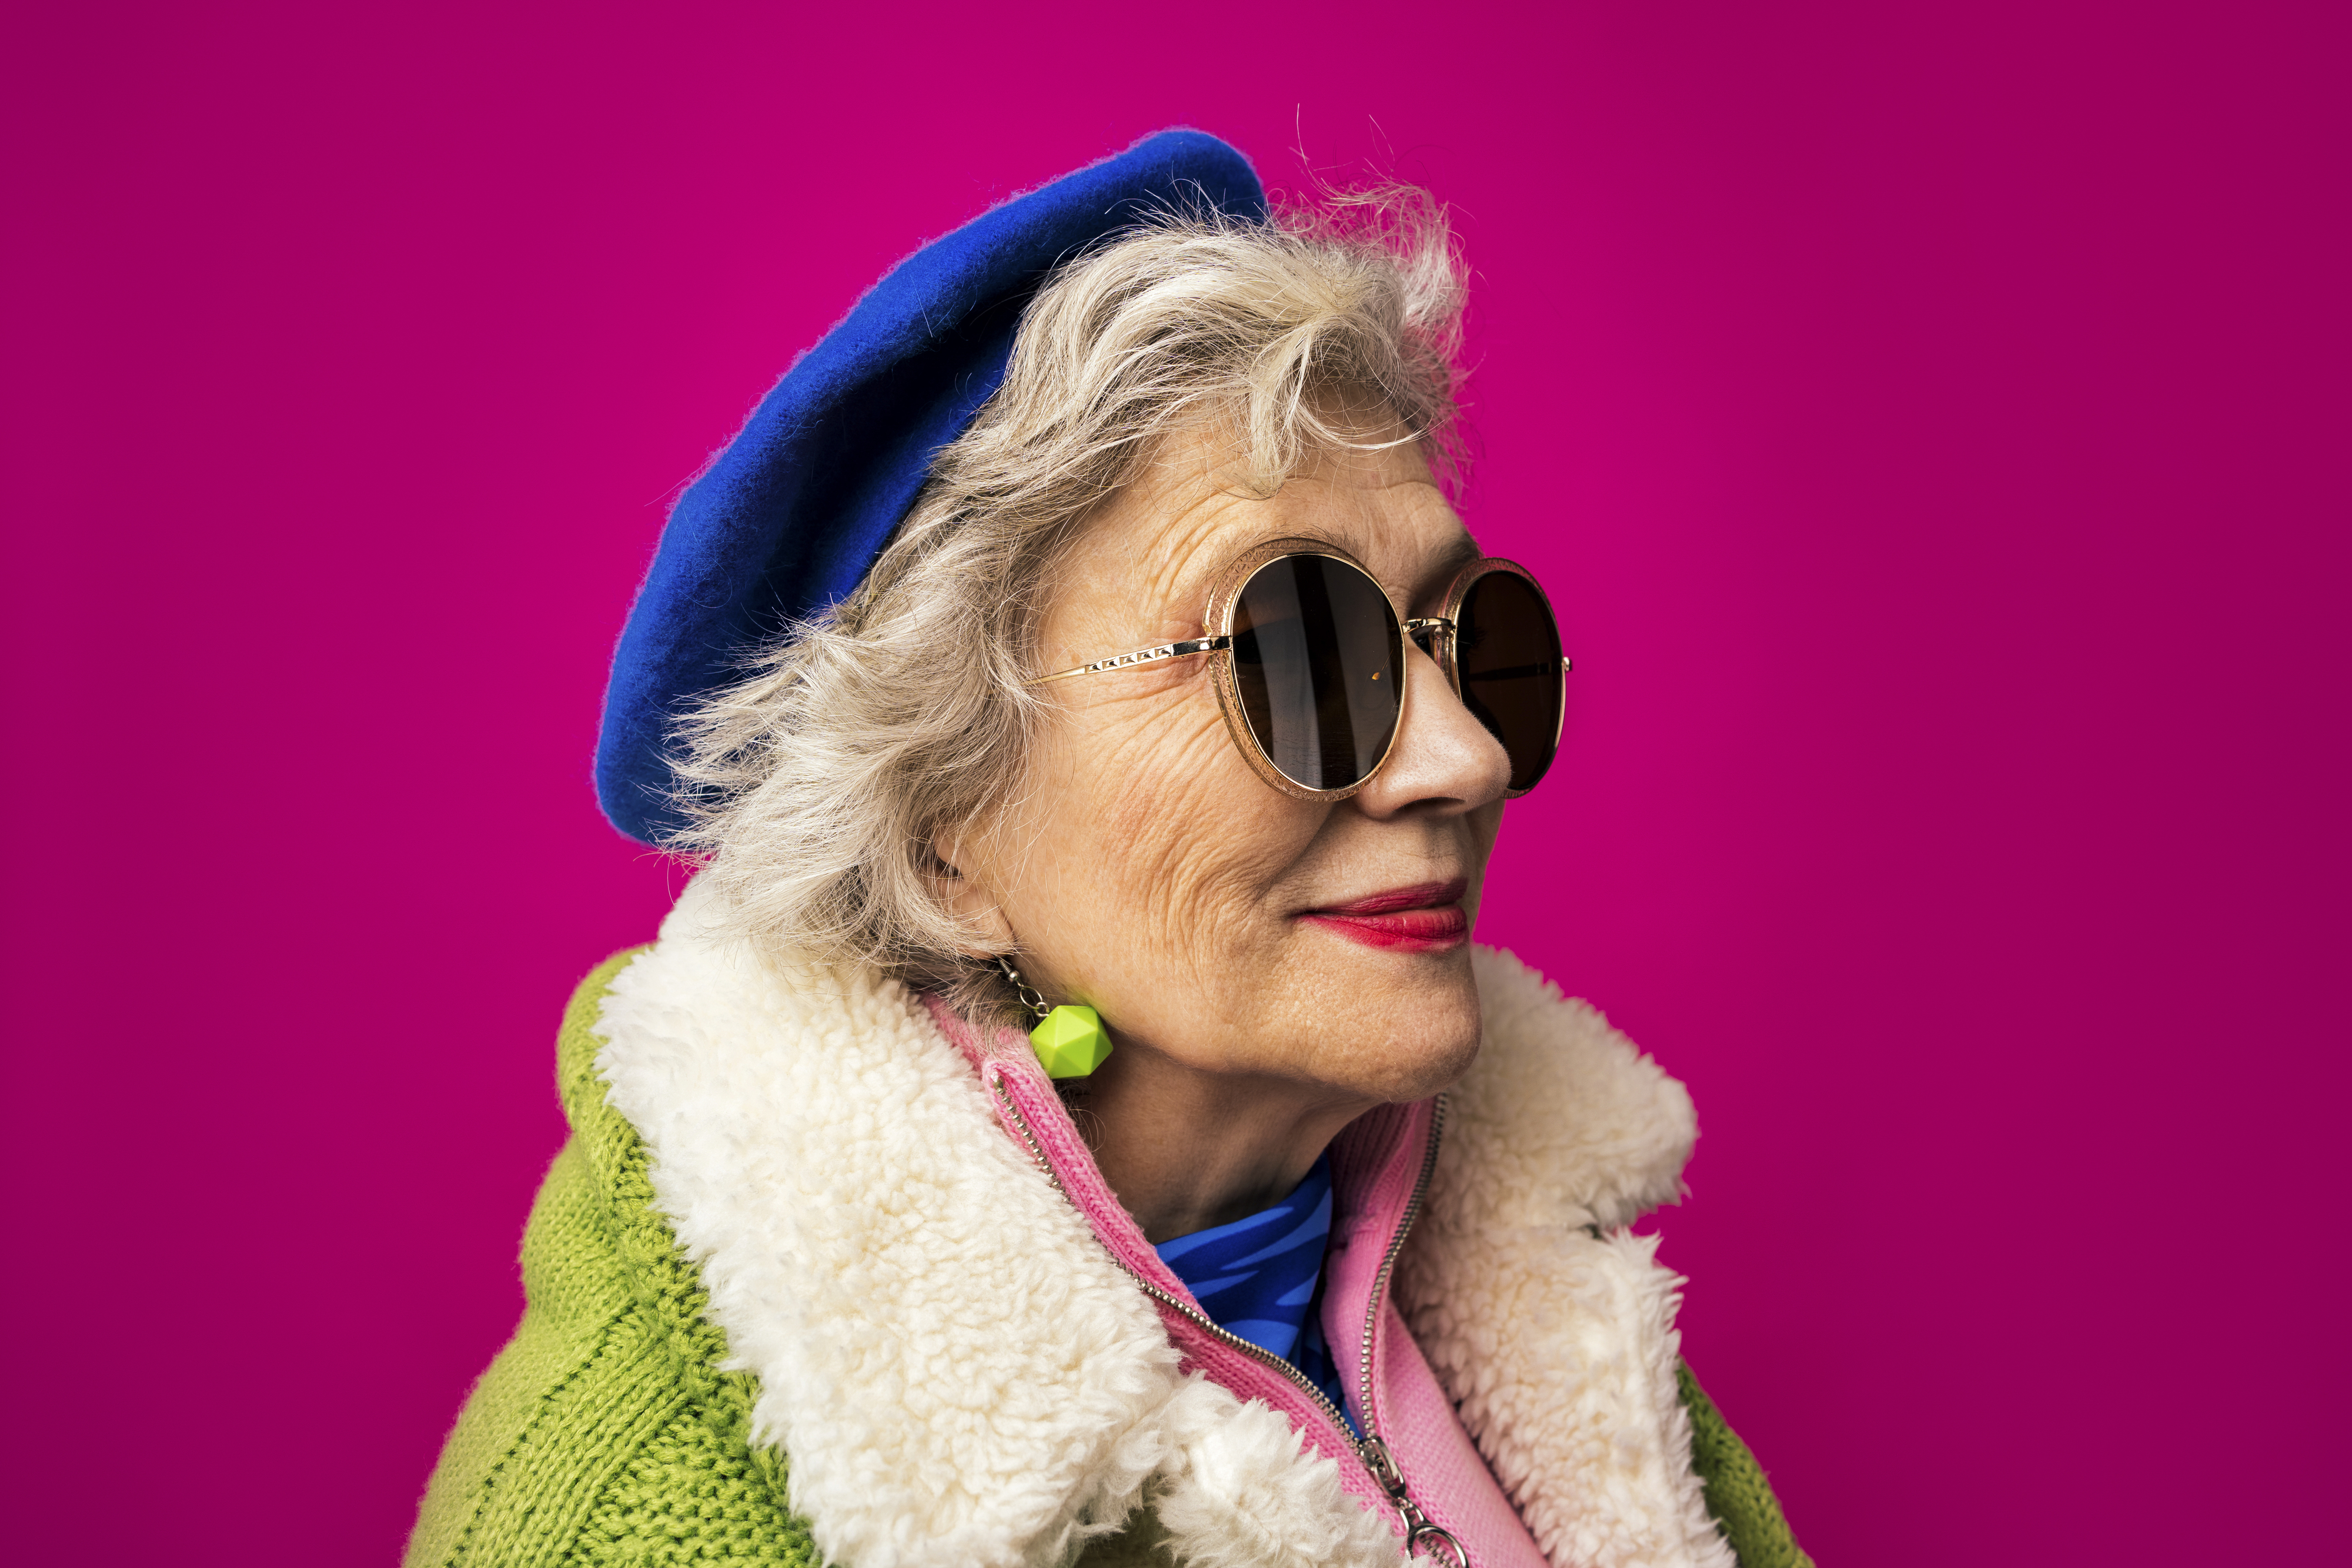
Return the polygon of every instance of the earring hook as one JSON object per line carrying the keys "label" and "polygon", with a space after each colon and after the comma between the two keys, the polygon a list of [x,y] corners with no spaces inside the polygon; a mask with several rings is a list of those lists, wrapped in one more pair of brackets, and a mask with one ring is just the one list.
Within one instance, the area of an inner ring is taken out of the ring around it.
{"label": "earring hook", "polygon": [[1024,980],[1006,955],[998,955],[997,963],[1004,977],[1013,987],[1021,1003],[1041,1021],[1047,1017],[1051,1009],[1043,996]]}

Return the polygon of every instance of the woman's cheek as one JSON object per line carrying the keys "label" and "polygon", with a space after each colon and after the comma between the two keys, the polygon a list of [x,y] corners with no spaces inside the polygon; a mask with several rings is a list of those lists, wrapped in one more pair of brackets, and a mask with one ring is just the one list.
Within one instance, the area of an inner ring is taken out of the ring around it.
{"label": "woman's cheek", "polygon": [[1244,781],[1264,791],[1233,747],[1211,694],[1189,692],[1157,712],[1140,713],[1097,738],[1093,818],[1097,834],[1148,874],[1174,874],[1195,841],[1214,834]]}
{"label": "woman's cheek", "polygon": [[1226,988],[1241,980],[1231,969],[1258,962],[1285,933],[1268,926],[1285,912],[1267,910],[1265,895],[1313,837],[1312,824],[1294,821],[1301,805],[1266,788],[1234,755],[1220,727],[1199,744],[1204,757],[1160,775],[1161,788],[1149,797],[1133,790],[1120,802],[1108,851],[1119,859],[1128,907],[1142,928],[1134,934],[1152,946],[1155,966],[1187,986]]}
{"label": "woman's cheek", "polygon": [[1039,737],[999,839],[998,858],[1013,893],[1013,918],[1027,940],[1050,952],[1071,983],[1094,986],[1118,972],[1130,972],[1139,951],[1163,942],[1168,882],[1181,845],[1181,825],[1193,814],[1187,776],[1163,724],[1154,727],[1150,693],[1119,693],[1055,716]]}

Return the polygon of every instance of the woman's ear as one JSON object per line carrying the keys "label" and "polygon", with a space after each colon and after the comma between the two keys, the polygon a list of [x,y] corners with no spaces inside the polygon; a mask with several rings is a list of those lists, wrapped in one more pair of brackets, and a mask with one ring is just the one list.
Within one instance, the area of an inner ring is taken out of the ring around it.
{"label": "woman's ear", "polygon": [[973,863],[967,852],[968,841],[961,834],[942,834],[933,840],[931,852],[933,892],[942,907],[975,937],[974,956],[1006,951],[1016,945],[1010,925],[995,895],[963,868]]}

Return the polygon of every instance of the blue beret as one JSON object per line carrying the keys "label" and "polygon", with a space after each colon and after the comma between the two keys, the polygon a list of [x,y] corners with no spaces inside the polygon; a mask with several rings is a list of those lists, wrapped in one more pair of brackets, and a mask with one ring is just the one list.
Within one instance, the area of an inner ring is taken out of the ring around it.
{"label": "blue beret", "polygon": [[621,831],[650,843],[680,823],[669,805],[668,729],[691,702],[740,675],[743,656],[782,628],[822,611],[854,591],[912,504],[936,451],[960,435],[1003,380],[1021,310],[1055,263],[1162,207],[1205,203],[1234,214],[1265,215],[1265,193],[1248,162],[1230,145],[1202,132],[1171,130],[1003,204],[917,251],[881,279],[822,340],[795,361],[674,508],[617,645],[605,699],[595,768],[601,807]]}

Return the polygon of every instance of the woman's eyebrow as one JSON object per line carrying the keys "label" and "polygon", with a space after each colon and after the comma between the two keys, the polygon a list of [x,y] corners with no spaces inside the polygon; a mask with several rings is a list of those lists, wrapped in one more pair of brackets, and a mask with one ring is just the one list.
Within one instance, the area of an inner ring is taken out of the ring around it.
{"label": "woman's eyebrow", "polygon": [[1444,587],[1465,568],[1484,556],[1477,543],[1465,531],[1459,534],[1425,565],[1417,586],[1420,591],[1426,591]]}

